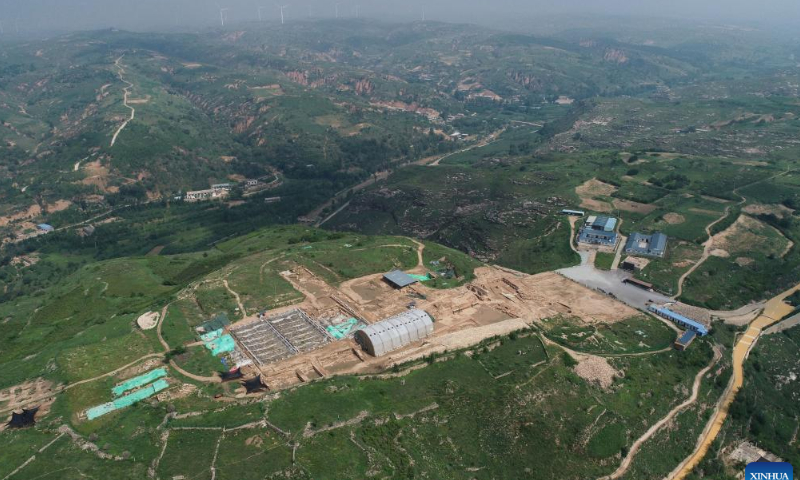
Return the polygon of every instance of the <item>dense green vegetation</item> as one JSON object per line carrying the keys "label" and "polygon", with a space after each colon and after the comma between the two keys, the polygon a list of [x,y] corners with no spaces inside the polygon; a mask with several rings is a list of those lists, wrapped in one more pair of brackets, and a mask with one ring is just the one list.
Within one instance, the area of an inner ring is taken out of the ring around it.
{"label": "dense green vegetation", "polygon": [[[712,345],[725,346],[721,362],[704,377],[698,400],[644,445],[623,479],[661,479],[687,455],[730,377],[729,354],[736,330],[719,324],[684,353],[669,349],[676,332],[644,315],[606,324],[556,316],[529,330],[392,369],[397,376],[337,377],[265,397],[236,399],[237,384],[203,384],[168,366],[171,382],[186,394],[141,403],[89,423],[79,412],[110,399],[109,390],[123,374],[102,375],[143,358],[159,366],[165,358],[193,375],[210,376],[224,365],[196,342],[195,326],[220,314],[232,319],[297,303],[303,297],[281,273],[300,264],[334,286],[366,274],[418,266],[416,240],[425,243],[422,266],[436,276],[425,284],[437,289],[465,285],[486,262],[536,274],[578,264],[563,207],[620,217],[620,234],[662,231],[670,237],[667,254],[635,274],[668,295],[676,295],[678,278],[700,259],[708,234],[717,235],[711,256],[685,282],[681,300],[713,309],[728,309],[771,296],[800,281],[800,203],[796,39],[767,31],[648,23],[607,30],[572,26],[548,38],[431,22],[398,25],[356,21],[296,22],[279,29],[256,25],[188,33],[142,34],[111,30],[5,45],[0,55],[0,389],[43,377],[59,391],[50,411],[33,429],[0,432],[0,478],[32,458],[18,478],[212,478],[228,479],[299,478],[554,478],[596,478],[613,471],[638,437],[690,394],[693,377],[712,359]],[[798,328],[761,338],[746,365],[746,381],[719,440],[691,478],[730,480],[742,469],[724,456],[734,443],[747,439],[796,464]],[[581,360],[560,347],[598,356],[616,373],[606,386],[578,374]],[[231,182],[228,198],[192,204],[179,199],[184,192]],[[163,346],[154,333],[133,327],[140,313],[164,310]],[[129,97],[138,112],[111,147],[111,137],[129,113],[123,104],[123,79],[133,84]],[[65,424],[116,460],[105,459],[57,431]],[[610,269],[614,256],[601,252],[595,266]],[[35,236],[40,221],[56,226],[54,233]],[[261,179],[255,192],[242,182]]]}
{"label": "dense green vegetation", "polygon": [[572,319],[557,317],[545,320],[543,330],[546,336],[557,343],[578,351],[604,355],[636,353],[661,350],[670,346],[675,339],[675,332],[660,321],[656,321],[651,317],[637,316],[611,324],[600,323],[596,325],[586,324],[577,319]]}
{"label": "dense green vegetation", "polygon": [[[391,477],[429,474],[449,478],[518,478],[534,465],[543,472],[572,471],[598,476],[614,468],[620,451],[645,429],[650,417],[660,415],[680,400],[667,392],[690,385],[695,372],[710,360],[710,349],[702,343],[686,353],[671,352],[610,360],[614,368],[625,373],[606,389],[575,375],[570,364],[564,364],[559,347],[544,347],[538,336],[530,332],[501,339],[493,339],[471,350],[469,355],[456,353],[398,378],[380,379],[345,377],[315,383],[250,405],[204,406],[202,399],[172,403],[178,414],[188,407],[201,414],[168,421],[163,427],[169,430],[165,452],[157,467],[163,475],[207,475],[218,443],[220,453],[214,466],[222,478],[262,478],[289,469],[293,478],[359,478],[376,469]],[[96,440],[109,453],[129,458],[120,462],[133,470],[116,478],[136,478],[138,465],[147,465],[161,453],[161,434],[155,428],[167,413],[165,403],[153,405],[142,404],[99,421],[76,424],[80,433]],[[99,459],[91,453],[74,451],[70,442],[62,440],[28,466],[35,472],[53,465],[62,449],[74,455],[77,471],[103,468],[108,461]],[[56,420],[45,420],[34,430],[15,433],[3,438],[35,447],[55,437],[48,432]],[[3,465],[19,465],[30,453],[11,448],[2,450]],[[272,429],[232,429],[264,418],[289,436]],[[70,408],[77,408],[89,392],[81,386],[82,395],[70,394]],[[55,407],[60,411],[66,407],[66,399],[59,399]],[[621,334],[620,343],[633,345]],[[342,425],[336,423],[352,419],[356,421]],[[199,426],[205,430],[180,430]],[[543,390],[551,394],[537,398]]]}
{"label": "dense green vegetation", "polygon": [[[328,232],[301,226],[266,228],[219,244],[201,253],[123,258],[87,264],[65,278],[53,280],[46,292],[23,295],[0,304],[0,317],[5,319],[0,352],[0,388],[15,384],[27,378],[41,376],[58,381],[75,381],[103,373],[148,354],[162,351],[153,331],[142,333],[132,326],[136,318],[145,311],[158,311],[170,303],[162,334],[170,346],[175,347],[195,340],[194,327],[222,313],[232,320],[241,318],[234,297],[222,284],[224,279],[232,289],[242,288],[242,301],[250,313],[295,303],[303,298],[278,273],[300,263],[334,285],[348,279],[398,268],[410,269],[417,265],[417,245],[407,238]],[[464,254],[431,244],[434,258],[445,253],[450,262],[462,269],[459,275],[467,279],[478,264]],[[189,371],[211,371],[210,360],[192,350],[177,360],[190,365]],[[174,299],[177,293],[192,284],[192,295]]]}

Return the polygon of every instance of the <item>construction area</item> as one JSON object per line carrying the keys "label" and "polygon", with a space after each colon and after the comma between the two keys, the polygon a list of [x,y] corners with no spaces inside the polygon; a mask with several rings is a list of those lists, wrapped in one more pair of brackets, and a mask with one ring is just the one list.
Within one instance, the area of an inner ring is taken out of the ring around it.
{"label": "construction area", "polygon": [[[280,274],[306,297],[301,303],[250,316],[225,328],[236,342],[236,350],[243,352],[250,361],[241,363],[246,381],[255,382],[272,391],[332,375],[378,373],[397,365],[433,354],[469,347],[485,339],[528,327],[535,322],[556,316],[579,318],[586,323],[612,323],[637,315],[637,311],[601,293],[593,291],[555,273],[529,275],[497,267],[480,267],[475,272],[476,278],[465,286],[449,289],[427,288],[422,265],[408,272],[379,273],[347,281],[335,288],[304,266],[297,264]],[[409,276],[419,281],[410,282]]]}
{"label": "construction area", "polygon": [[287,358],[298,353],[311,351],[333,340],[322,327],[301,310],[294,309],[287,312],[270,317],[261,316],[257,321],[237,326],[231,329],[233,336],[258,365],[264,365]]}

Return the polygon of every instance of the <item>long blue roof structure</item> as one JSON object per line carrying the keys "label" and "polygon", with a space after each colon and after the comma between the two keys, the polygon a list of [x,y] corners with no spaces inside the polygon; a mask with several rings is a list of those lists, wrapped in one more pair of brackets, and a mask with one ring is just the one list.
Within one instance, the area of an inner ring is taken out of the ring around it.
{"label": "long blue roof structure", "polygon": [[648,308],[650,311],[670,320],[680,323],[689,327],[702,336],[708,335],[708,330],[706,326],[696,321],[690,319],[680,314],[666,308],[658,307],[654,305],[650,305]]}

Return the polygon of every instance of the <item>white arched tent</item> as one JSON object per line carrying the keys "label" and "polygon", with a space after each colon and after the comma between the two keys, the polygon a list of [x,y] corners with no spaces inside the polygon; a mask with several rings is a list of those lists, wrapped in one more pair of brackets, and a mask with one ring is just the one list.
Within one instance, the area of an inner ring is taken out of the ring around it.
{"label": "white arched tent", "polygon": [[355,337],[358,343],[370,354],[377,357],[385,354],[414,342],[425,338],[433,334],[434,330],[433,320],[427,312],[417,309],[413,309],[368,326],[357,332]]}

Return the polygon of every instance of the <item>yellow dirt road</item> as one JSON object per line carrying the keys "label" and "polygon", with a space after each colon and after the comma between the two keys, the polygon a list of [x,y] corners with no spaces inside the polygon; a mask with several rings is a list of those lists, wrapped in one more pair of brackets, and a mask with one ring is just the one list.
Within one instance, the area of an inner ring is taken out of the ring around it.
{"label": "yellow dirt road", "polygon": [[784,303],[784,299],[800,289],[800,284],[781,294],[766,302],[764,310],[761,315],[754,320],[734,348],[732,361],[733,365],[733,376],[729,385],[717,406],[714,414],[702,433],[694,452],[666,477],[666,480],[683,480],[699,463],[703,459],[711,445],[718,435],[727,417],[729,408],[742,385],[744,380],[743,364],[762,331],[767,327],[777,322],[784,316],[792,312],[794,308]]}

